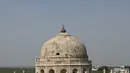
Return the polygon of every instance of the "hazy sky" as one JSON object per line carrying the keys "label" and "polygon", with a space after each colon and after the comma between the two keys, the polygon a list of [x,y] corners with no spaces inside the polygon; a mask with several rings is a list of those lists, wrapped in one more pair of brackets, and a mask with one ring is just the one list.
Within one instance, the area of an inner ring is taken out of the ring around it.
{"label": "hazy sky", "polygon": [[113,65],[119,64],[120,65],[130,65],[130,0],[0,0],[0,66],[34,66],[34,63],[35,57],[39,56],[42,45],[45,41],[58,34],[61,28],[61,27],[63,23],[65,27],[70,34],[79,39],[85,44],[87,48],[88,54],[94,65],[96,64]]}

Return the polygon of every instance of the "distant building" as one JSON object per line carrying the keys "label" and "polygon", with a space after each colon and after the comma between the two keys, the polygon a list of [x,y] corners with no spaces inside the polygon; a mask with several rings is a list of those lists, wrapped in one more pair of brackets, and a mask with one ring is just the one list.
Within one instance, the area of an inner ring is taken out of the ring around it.
{"label": "distant building", "polygon": [[38,73],[91,73],[92,67],[91,61],[89,59],[85,45],[78,40],[73,37],[69,34],[68,34],[64,28],[64,26],[61,30],[61,32],[53,38],[45,42],[42,47],[41,51],[41,55],[37,58],[36,57],[35,68],[35,72]]}
{"label": "distant building", "polygon": [[121,67],[116,67],[110,70],[110,73],[129,73],[129,69],[127,68],[124,67],[126,66],[119,66]]}
{"label": "distant building", "polygon": [[97,71],[98,69],[98,67],[94,66],[92,66],[92,71]]}

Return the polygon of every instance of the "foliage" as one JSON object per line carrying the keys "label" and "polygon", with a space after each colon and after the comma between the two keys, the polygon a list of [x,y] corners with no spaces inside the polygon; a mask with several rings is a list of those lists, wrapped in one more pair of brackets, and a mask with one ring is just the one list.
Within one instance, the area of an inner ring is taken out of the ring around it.
{"label": "foliage", "polygon": [[110,72],[110,68],[109,70],[108,66],[100,66],[102,67],[98,68],[98,71],[102,73],[103,73],[103,69],[107,70],[106,71],[106,73],[109,73]]}
{"label": "foliage", "polygon": [[35,72],[34,68],[0,68],[0,73],[13,73],[15,69],[16,73],[24,73],[21,71],[25,70],[25,73],[35,73]]}

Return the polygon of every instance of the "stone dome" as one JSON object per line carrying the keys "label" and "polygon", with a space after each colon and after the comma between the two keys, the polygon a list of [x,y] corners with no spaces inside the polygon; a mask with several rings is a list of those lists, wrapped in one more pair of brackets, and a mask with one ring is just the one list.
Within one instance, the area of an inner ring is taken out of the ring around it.
{"label": "stone dome", "polygon": [[86,49],[85,45],[78,40],[72,36],[68,34],[64,28],[64,26],[61,30],[61,32],[54,37],[44,43],[41,50],[41,56],[45,58],[48,57],[76,57],[74,58],[78,57],[82,58],[81,57],[85,58],[86,57],[87,59],[87,56],[88,58]]}

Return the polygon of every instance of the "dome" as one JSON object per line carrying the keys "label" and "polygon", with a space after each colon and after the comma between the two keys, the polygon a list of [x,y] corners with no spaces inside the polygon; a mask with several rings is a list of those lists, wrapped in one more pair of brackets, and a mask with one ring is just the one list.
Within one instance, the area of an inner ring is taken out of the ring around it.
{"label": "dome", "polygon": [[68,34],[64,28],[64,26],[61,30],[61,33],[58,34],[54,37],[44,43],[41,50],[41,56],[44,57],[86,57],[87,59],[87,56],[88,58],[86,49],[85,45],[78,40],[72,36]]}

